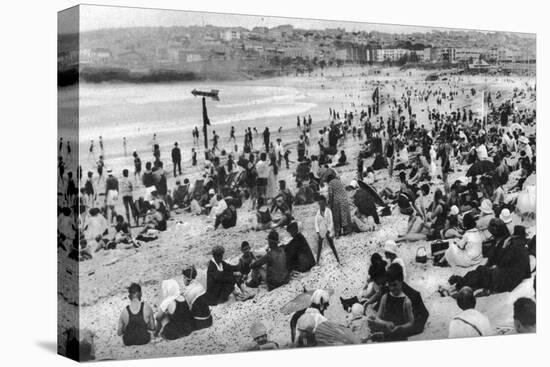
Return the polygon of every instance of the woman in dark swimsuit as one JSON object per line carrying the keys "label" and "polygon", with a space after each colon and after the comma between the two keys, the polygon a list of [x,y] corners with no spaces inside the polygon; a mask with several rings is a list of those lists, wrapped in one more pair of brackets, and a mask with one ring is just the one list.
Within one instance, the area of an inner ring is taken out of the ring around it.
{"label": "woman in dark swimsuit", "polygon": [[149,330],[154,330],[154,324],[153,311],[149,305],[141,301],[142,294],[140,284],[132,283],[128,290],[131,303],[123,309],[119,319],[118,330],[118,335],[122,337],[124,345],[128,346],[135,345],[144,345],[150,343],[151,337]]}

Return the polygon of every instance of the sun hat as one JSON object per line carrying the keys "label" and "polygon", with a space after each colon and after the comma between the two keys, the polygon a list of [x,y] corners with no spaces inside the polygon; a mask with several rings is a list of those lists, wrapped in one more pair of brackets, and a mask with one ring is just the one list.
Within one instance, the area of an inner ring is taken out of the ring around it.
{"label": "sun hat", "polygon": [[526,144],[530,143],[529,142],[528,138],[524,136],[520,136],[522,137],[519,137],[518,141],[521,143]]}
{"label": "sun hat", "polygon": [[491,201],[488,199],[484,199],[481,204],[480,209],[481,212],[485,214],[493,214],[494,212],[493,210]]}
{"label": "sun hat", "polygon": [[499,217],[505,224],[512,222],[512,218],[509,209],[505,208],[501,211]]}
{"label": "sun hat", "polygon": [[208,193],[210,195],[215,195],[215,190],[214,189],[210,189]]}
{"label": "sun hat", "polygon": [[453,205],[450,210],[449,214],[455,216],[459,214],[459,210],[457,206],[455,205]]}
{"label": "sun hat", "polygon": [[255,339],[262,336],[267,335],[267,330],[264,324],[258,321],[253,323],[250,329],[250,334],[253,339]]}
{"label": "sun hat", "polygon": [[358,188],[358,184],[357,180],[353,180],[351,181],[349,186],[355,189]]}
{"label": "sun hat", "polygon": [[322,289],[318,289],[312,294],[311,299],[311,303],[319,305],[323,304],[327,304],[329,301],[330,296],[328,292]]}
{"label": "sun hat", "polygon": [[107,169],[107,173],[110,174],[112,174],[112,169],[108,168],[110,169]]}
{"label": "sun hat", "polygon": [[397,245],[395,241],[393,240],[387,240],[385,243],[384,248],[384,252],[393,253],[391,254],[397,255]]}

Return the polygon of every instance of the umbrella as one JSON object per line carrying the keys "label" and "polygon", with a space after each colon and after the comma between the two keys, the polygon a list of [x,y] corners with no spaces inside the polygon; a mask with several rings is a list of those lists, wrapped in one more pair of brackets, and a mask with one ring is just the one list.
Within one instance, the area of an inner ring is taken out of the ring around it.
{"label": "umbrella", "polygon": [[[280,310],[283,314],[288,315],[298,311],[300,311],[310,307],[311,303],[311,297],[315,290],[308,291],[304,289],[304,292],[300,294],[283,306]],[[334,290],[330,289],[326,289],[330,296],[334,295]]]}
{"label": "umbrella", "polygon": [[371,198],[372,201],[377,205],[382,206],[386,206],[386,205],[375,189],[370,185],[369,185],[362,181],[358,181],[360,188],[367,192]]}
{"label": "umbrella", "polygon": [[494,171],[496,167],[495,166],[493,162],[488,160],[481,160],[483,161],[478,161],[472,164],[465,175],[468,177],[480,175]]}

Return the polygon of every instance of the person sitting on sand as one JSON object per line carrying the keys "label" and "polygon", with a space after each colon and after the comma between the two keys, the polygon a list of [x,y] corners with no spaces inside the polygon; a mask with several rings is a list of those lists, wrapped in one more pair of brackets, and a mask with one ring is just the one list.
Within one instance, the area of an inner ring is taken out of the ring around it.
{"label": "person sitting on sand", "polygon": [[176,180],[176,186],[173,191],[172,197],[173,201],[173,204],[179,208],[183,208],[188,205],[189,197],[189,189],[190,185],[189,183],[189,179],[185,178],[182,185],[180,180]]}
{"label": "person sitting on sand", "polygon": [[242,255],[239,259],[239,264],[240,272],[243,277],[242,282],[245,282],[245,285],[250,288],[257,288],[266,277],[265,270],[263,267],[251,269],[250,265],[261,257],[252,252],[250,245],[246,240],[241,243],[241,251]]}
{"label": "person sitting on sand", "polygon": [[293,217],[290,209],[284,201],[283,196],[279,195],[274,199],[275,203],[274,209],[273,207],[271,211],[273,213],[280,210],[281,216],[272,220],[271,228],[273,229],[279,227],[283,227],[289,224],[293,219]]}
{"label": "person sitting on sand", "polygon": [[134,240],[130,232],[129,223],[124,221],[124,217],[121,215],[117,215],[116,217],[115,234],[111,242],[109,243],[109,247],[115,248],[119,248],[118,244],[119,245],[123,245],[121,247],[126,249],[131,248],[136,248],[140,247],[139,243]]}
{"label": "person sitting on sand", "polygon": [[340,155],[338,159],[338,162],[333,166],[336,167],[340,167],[348,164],[347,159],[347,158],[344,150],[341,150]]}
{"label": "person sitting on sand", "polygon": [[485,336],[491,335],[491,326],[488,318],[480,312],[475,309],[476,301],[473,290],[468,287],[463,287],[458,293],[456,297],[458,307],[463,311],[452,318],[449,327],[448,338],[461,338]]}
{"label": "person sitting on sand", "polygon": [[479,208],[480,212],[480,215],[476,223],[476,227],[479,231],[482,241],[488,240],[491,236],[488,230],[489,223],[491,219],[495,218],[495,214],[493,210],[493,206],[491,200],[485,198],[481,203]]}
{"label": "person sitting on sand", "polygon": [[287,263],[287,267],[289,272],[295,271],[300,272],[308,272],[316,263],[310,247],[304,235],[299,231],[297,222],[293,221],[286,228],[288,232],[292,237],[291,241],[284,247]]}
{"label": "person sitting on sand", "polygon": [[517,333],[521,334],[528,333],[536,333],[536,305],[535,301],[529,298],[518,298],[514,303],[513,307],[513,311],[514,327]]}
{"label": "person sitting on sand", "polygon": [[102,238],[108,234],[108,224],[105,218],[100,212],[99,208],[91,208],[85,222],[83,226],[83,232],[87,241],[96,239],[98,237]]}
{"label": "person sitting on sand", "polygon": [[[531,277],[531,271],[529,254],[524,241],[516,241],[513,236],[504,241],[501,248],[496,248],[488,262],[467,273],[463,276],[452,275],[449,279],[449,283],[456,289],[460,289],[465,286],[471,287],[474,291],[481,290],[477,295],[482,296],[489,295],[495,293],[509,292],[515,289],[523,280]],[[503,223],[498,219],[500,230],[498,227],[494,229],[495,234],[501,231],[508,231]],[[517,230],[514,234],[522,232],[521,226],[516,226]],[[451,287],[450,292],[454,289]]]}
{"label": "person sitting on sand", "polygon": [[223,257],[225,250],[223,246],[215,245],[212,251],[212,258],[209,262],[207,270],[207,284],[206,293],[208,300],[208,304],[211,306],[226,302],[231,294],[235,291],[236,279],[234,272],[239,272],[239,266],[229,264],[223,260]]}
{"label": "person sitting on sand", "polygon": [[368,320],[366,316],[363,315],[365,311],[364,306],[359,303],[354,303],[351,308],[351,319],[347,323],[346,327],[348,328],[361,339],[364,340],[368,338],[370,332],[368,328]]}
{"label": "person sitting on sand", "polygon": [[399,264],[401,267],[404,278],[405,280],[407,272],[406,274],[405,262],[399,256],[398,258],[397,249],[397,245],[395,241],[391,240],[387,240],[384,245],[384,254],[385,258],[389,261],[388,265],[388,269],[392,264]]}
{"label": "person sitting on sand", "polygon": [[338,263],[340,262],[334,243],[334,224],[332,216],[332,211],[327,206],[326,200],[324,196],[320,195],[318,199],[319,209],[315,216],[315,230],[317,234],[318,239],[317,260],[317,265],[319,265],[322,250],[322,246],[324,239],[326,239]]}
{"label": "person sitting on sand", "polygon": [[257,223],[255,229],[259,231],[261,230],[270,229],[272,225],[272,219],[270,209],[266,204],[264,197],[259,197],[257,201],[257,205],[256,218]]}
{"label": "person sitting on sand", "polygon": [[461,239],[457,242],[450,242],[449,247],[446,251],[443,257],[439,263],[443,264],[447,264],[451,266],[465,267],[465,268],[477,265],[482,261],[482,240],[479,231],[476,227],[476,221],[471,213],[466,213],[463,218],[463,225],[465,232]]}
{"label": "person sitting on sand", "polygon": [[197,275],[197,271],[194,266],[184,266],[182,272],[184,288],[182,293],[189,307],[192,318],[192,330],[198,330],[210,327],[213,323],[213,321],[207,298],[206,291],[202,284],[196,280]]}
{"label": "person sitting on sand", "polygon": [[232,197],[228,197],[224,199],[222,199],[218,202],[218,206],[212,210],[216,213],[220,210],[220,203],[225,203],[225,208],[220,214],[216,214],[214,227],[215,230],[219,227],[220,223],[224,229],[232,228],[236,225],[237,219],[237,212],[236,208],[234,204],[234,200]]}
{"label": "person sitting on sand", "polygon": [[284,249],[279,246],[279,234],[273,229],[268,236],[268,242],[269,248],[267,253],[259,259],[253,262],[250,266],[251,269],[257,269],[266,264],[266,279],[267,287],[269,291],[273,290],[283,285],[288,283],[290,274],[287,267],[286,255]]}
{"label": "person sitting on sand", "polygon": [[459,213],[459,210],[457,206],[454,205],[450,208],[444,228],[441,231],[441,239],[462,238],[463,232],[459,225],[459,221],[458,217]]}
{"label": "person sitting on sand", "polygon": [[161,286],[162,290],[162,296],[163,300],[159,306],[159,310],[155,316],[157,327],[155,332],[155,336],[159,335],[168,340],[175,340],[188,335],[192,332],[192,316],[187,302],[184,296],[181,294],[179,285],[177,281],[173,279],[163,281]]}
{"label": "person sitting on sand", "polygon": [[128,289],[129,294],[130,304],[123,309],[119,318],[117,331],[117,335],[122,336],[122,339],[125,346],[140,345],[144,345],[149,343],[151,339],[151,335],[149,331],[155,331],[155,322],[152,308],[146,303],[142,301],[142,293],[141,286],[136,283],[132,283]]}
{"label": "person sitting on sand", "polygon": [[377,332],[382,332],[384,336],[384,341],[403,341],[408,339],[408,335],[414,326],[414,319],[412,302],[403,291],[403,287],[404,277],[402,267],[398,264],[391,264],[388,269],[387,276],[389,292],[382,296],[376,317],[369,318],[369,326],[372,331]]}
{"label": "person sitting on sand", "polygon": [[352,215],[352,223],[351,227],[353,232],[361,233],[366,232],[371,232],[377,230],[377,224],[372,216],[366,216],[361,213],[357,208]]}
{"label": "person sitting on sand", "polygon": [[314,334],[316,327],[323,322],[327,321],[327,318],[323,315],[329,306],[329,301],[330,295],[326,290],[318,289],[313,292],[311,299],[311,303],[309,307],[301,310],[294,313],[290,320],[291,340],[293,344],[296,340],[300,340],[301,328],[297,327],[301,322],[310,319],[312,322],[311,328],[307,330]]}
{"label": "person sitting on sand", "polygon": [[250,335],[254,341],[247,344],[241,348],[241,351],[251,351],[270,350],[279,349],[279,345],[275,342],[268,339],[267,330],[265,326],[262,322],[257,321],[253,323],[250,329]]}
{"label": "person sitting on sand", "polygon": [[149,230],[160,231],[165,231],[167,228],[167,222],[158,205],[150,209],[147,214],[145,219],[145,223],[142,230],[139,234],[145,234],[149,232]]}
{"label": "person sitting on sand", "polygon": [[384,287],[386,287],[386,268],[387,262],[383,260],[380,254],[374,253],[371,257],[371,263],[368,270],[368,276],[364,286],[359,295],[348,299],[340,298],[343,307],[345,311],[349,312],[353,304],[358,303],[362,305],[366,308],[370,305],[374,305],[374,309],[377,309],[377,305],[383,293]]}

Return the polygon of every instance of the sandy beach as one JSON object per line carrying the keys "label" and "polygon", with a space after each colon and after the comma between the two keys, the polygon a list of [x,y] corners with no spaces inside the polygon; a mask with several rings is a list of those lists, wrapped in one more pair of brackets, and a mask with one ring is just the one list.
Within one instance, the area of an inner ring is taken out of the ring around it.
{"label": "sandy beach", "polygon": [[[255,253],[265,252],[268,232],[248,230],[256,212],[239,209],[237,225],[229,229],[213,230],[213,221],[203,216],[193,216],[188,213],[172,214],[167,230],[159,234],[158,240],[146,243],[140,249],[101,251],[89,260],[67,269],[79,273],[80,327],[92,330],[96,335],[96,359],[154,358],[170,356],[236,352],[249,338],[249,327],[256,320],[261,320],[266,324],[270,338],[283,346],[290,341],[289,316],[282,314],[279,309],[305,289],[330,288],[335,290],[326,317],[343,325],[350,316],[342,309],[338,297],[353,297],[364,286],[371,253],[382,252],[384,241],[394,239],[406,230],[407,216],[398,214],[382,217],[379,229],[371,233],[354,233],[335,240],[343,264],[339,267],[329,249],[324,250],[322,263],[307,273],[293,277],[288,284],[270,292],[262,285],[254,298],[245,302],[226,303],[212,308],[214,326],[174,341],[157,338],[147,345],[139,347],[125,347],[115,331],[120,311],[127,303],[127,286],[134,281],[142,285],[144,301],[157,306],[160,301],[160,285],[163,280],[173,278],[181,282],[181,264],[194,264],[198,271],[198,280],[204,284],[207,265],[213,244],[223,244],[226,250],[225,259],[230,263],[236,263],[240,254],[240,243],[247,239]],[[514,87],[523,88],[527,82],[534,86],[534,79],[519,77],[453,76],[446,81],[426,82],[427,71],[388,69],[377,75],[367,75],[368,69],[356,67],[325,70],[322,77],[318,72],[310,77],[285,77],[246,83],[296,90],[295,98],[307,108],[296,113],[281,116],[255,117],[236,122],[237,144],[242,147],[242,130],[247,126],[256,126],[260,134],[254,141],[255,148],[261,145],[261,131],[267,125],[272,132],[271,139],[281,138],[286,147],[291,149],[291,160],[296,161],[296,115],[312,115],[311,154],[315,154],[320,128],[329,124],[328,109],[353,111],[354,115],[370,103],[374,86],[381,85],[381,94],[400,99],[406,85],[421,88],[429,85],[447,90],[450,85],[503,93],[502,100],[511,98]],[[417,249],[423,247],[429,249],[429,241],[414,242],[399,245],[399,256],[405,260],[408,276],[407,283],[420,292],[430,315],[424,332],[410,340],[425,340],[447,338],[450,317],[460,312],[453,298],[440,296],[436,289],[453,274],[465,275],[467,269],[434,267],[431,263],[420,264],[415,261]],[[533,297],[532,277],[513,292],[497,294],[478,299],[477,309],[489,318],[493,327],[512,326],[512,303],[520,296]],[[203,157],[200,153],[198,167],[191,166],[189,151],[192,144],[190,131],[192,126],[186,127],[177,134],[184,155],[183,174],[178,179],[189,178],[191,183],[203,173]],[[121,136],[110,136],[105,139],[106,167],[112,168],[118,177],[123,167],[133,172],[131,156],[125,157],[115,145],[120,143]],[[314,253],[316,249],[314,217],[319,205],[313,204],[295,207],[293,213]],[[347,184],[356,177],[356,159],[362,143],[349,135],[339,148],[345,150],[350,163],[336,169],[342,181]],[[170,190],[175,184],[169,155],[174,139],[174,129],[169,127],[158,134]],[[464,107],[480,113],[481,99],[459,94],[450,106],[438,106],[439,111],[449,111]],[[213,126],[220,136],[220,146],[230,151],[233,143],[228,141],[230,123],[216,125],[216,107],[209,110]],[[143,163],[153,159],[144,135],[129,139],[128,151],[139,150]],[[388,187],[396,191],[399,187],[396,177],[389,179],[387,170],[379,170],[375,189]],[[428,125],[427,110],[436,106],[414,101],[413,111],[419,123]],[[295,163],[288,169],[282,168],[277,179],[285,179],[291,191],[296,192]],[[84,172],[94,169],[93,160],[87,158],[87,142],[81,148],[81,164]],[[513,220],[526,226],[529,235],[536,233],[536,222],[533,218],[525,221],[516,216]],[[449,176],[449,183],[466,174],[467,166],[461,166]],[[65,292],[61,289],[58,297],[68,310],[73,308]],[[133,197],[143,196],[144,188],[139,183]],[[536,100],[524,100],[523,104],[530,108],[536,108]],[[388,116],[389,106],[381,105],[381,116]],[[284,230],[278,229],[283,242],[290,237]],[[517,180],[518,172],[510,175],[510,182]],[[98,184],[98,193],[104,190],[104,181]],[[116,212],[124,213],[123,206],[119,205]],[[365,167],[373,163],[371,158],[365,161]],[[280,134],[276,131],[281,125],[283,129]],[[436,186],[441,186],[441,180],[436,180]]]}

